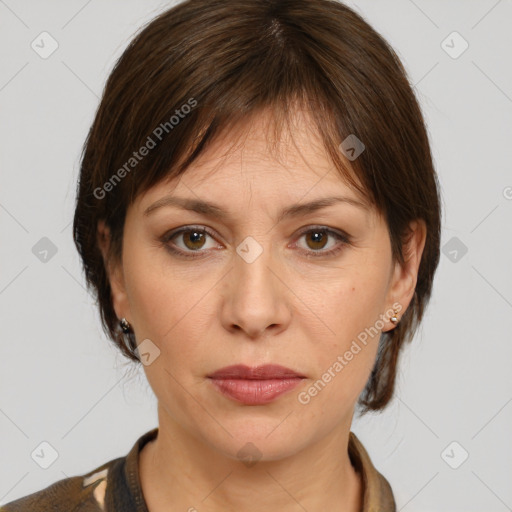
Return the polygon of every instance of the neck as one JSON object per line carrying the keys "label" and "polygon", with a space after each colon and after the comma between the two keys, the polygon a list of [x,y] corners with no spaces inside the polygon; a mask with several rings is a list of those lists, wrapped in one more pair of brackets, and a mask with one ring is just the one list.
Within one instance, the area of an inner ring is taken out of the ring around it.
{"label": "neck", "polygon": [[359,475],[352,466],[348,453],[350,422],[332,431],[318,442],[297,453],[277,460],[257,460],[253,463],[231,458],[194,437],[169,417],[161,413],[159,407],[159,429],[157,438],[143,447],[139,459],[139,470],[142,490],[150,512],[170,512],[176,510],[210,512],[231,511],[258,512],[278,509],[284,512],[296,512],[300,507],[304,510],[331,510],[339,512],[360,512],[362,504],[362,485]]}

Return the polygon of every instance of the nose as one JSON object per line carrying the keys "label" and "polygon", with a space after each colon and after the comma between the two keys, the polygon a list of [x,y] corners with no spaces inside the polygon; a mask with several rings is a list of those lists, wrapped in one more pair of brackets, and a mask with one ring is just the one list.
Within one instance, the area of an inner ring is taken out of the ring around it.
{"label": "nose", "polygon": [[[253,260],[245,255],[243,250],[236,254],[233,263],[234,267],[228,275],[228,283],[224,288],[224,293],[221,317],[224,326],[229,332],[242,331],[251,339],[256,339],[265,335],[267,331],[275,335],[287,328],[291,317],[291,309],[287,299],[290,295],[282,269],[273,258],[271,250],[258,244],[264,250]],[[253,244],[251,251],[255,249]]]}

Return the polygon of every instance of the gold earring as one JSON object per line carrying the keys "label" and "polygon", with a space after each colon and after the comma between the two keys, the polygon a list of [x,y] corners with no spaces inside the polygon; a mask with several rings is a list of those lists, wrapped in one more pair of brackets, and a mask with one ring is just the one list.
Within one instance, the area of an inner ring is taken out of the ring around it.
{"label": "gold earring", "polygon": [[398,308],[393,308],[393,312],[394,314],[390,319],[390,320],[393,324],[397,325],[399,321],[397,316],[399,311]]}

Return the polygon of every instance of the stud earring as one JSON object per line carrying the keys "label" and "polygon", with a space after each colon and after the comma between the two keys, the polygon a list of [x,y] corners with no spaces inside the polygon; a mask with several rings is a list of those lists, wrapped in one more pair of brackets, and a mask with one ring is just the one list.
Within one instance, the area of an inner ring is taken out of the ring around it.
{"label": "stud earring", "polygon": [[397,325],[399,321],[398,318],[398,308],[393,308],[393,313],[394,313],[390,320],[393,324]]}
{"label": "stud earring", "polygon": [[128,321],[123,317],[120,321],[120,323],[119,323],[122,330],[124,334],[131,332],[131,327]]}

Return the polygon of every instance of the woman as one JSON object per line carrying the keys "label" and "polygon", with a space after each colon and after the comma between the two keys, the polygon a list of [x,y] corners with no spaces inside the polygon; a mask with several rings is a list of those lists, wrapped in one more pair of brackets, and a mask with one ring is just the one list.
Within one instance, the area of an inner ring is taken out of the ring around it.
{"label": "woman", "polygon": [[141,362],[158,402],[159,426],[139,438],[126,456],[110,461],[84,475],[72,477],[4,506],[2,510],[212,511],[323,510],[355,511],[396,511],[392,489],[350,427],[357,406],[361,413],[382,410],[392,399],[398,360],[403,344],[411,340],[428,303],[439,258],[440,216],[439,189],[422,114],[400,61],[388,44],[358,15],[343,4],[327,0],[280,1],[189,0],[159,15],[136,36],[113,69],[84,148],[74,222],[74,239],[83,262],[87,283],[96,294],[105,331],[128,358]]}

